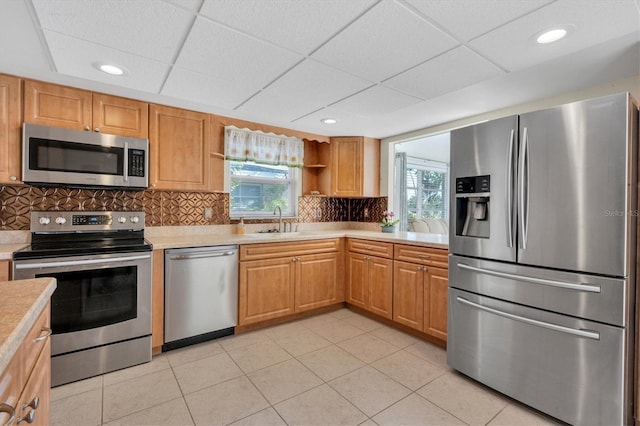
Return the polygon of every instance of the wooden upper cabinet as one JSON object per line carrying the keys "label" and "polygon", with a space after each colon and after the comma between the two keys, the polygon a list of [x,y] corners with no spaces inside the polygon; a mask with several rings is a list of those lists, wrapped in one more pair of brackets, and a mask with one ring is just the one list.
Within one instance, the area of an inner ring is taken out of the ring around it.
{"label": "wooden upper cabinet", "polygon": [[21,93],[21,82],[19,78],[5,75],[0,75],[0,183],[17,183],[21,181],[21,126],[22,122]]}
{"label": "wooden upper cabinet", "polygon": [[210,115],[203,113],[165,106],[150,104],[149,140],[150,144],[150,187],[157,189],[206,191],[210,190],[209,169],[210,139],[211,130]]}
{"label": "wooden upper cabinet", "polygon": [[80,130],[92,131],[126,136],[148,138],[148,103],[140,101],[103,94],[52,84],[28,80],[25,82],[24,105],[24,121],[36,124]]}
{"label": "wooden upper cabinet", "polygon": [[380,140],[363,137],[336,137],[331,139],[331,183],[330,196],[341,197],[379,197],[380,157]]}
{"label": "wooden upper cabinet", "polygon": [[90,130],[92,125],[92,93],[84,90],[30,80],[26,80],[24,87],[24,122],[80,130]]}
{"label": "wooden upper cabinet", "polygon": [[143,138],[148,138],[148,103],[104,94],[93,93],[93,130],[103,133]]}

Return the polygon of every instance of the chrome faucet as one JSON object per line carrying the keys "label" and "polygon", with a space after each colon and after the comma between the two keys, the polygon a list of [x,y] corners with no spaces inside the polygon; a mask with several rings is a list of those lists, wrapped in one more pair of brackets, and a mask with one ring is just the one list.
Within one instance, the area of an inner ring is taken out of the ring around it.
{"label": "chrome faucet", "polygon": [[282,211],[280,206],[278,205],[277,205],[274,210],[273,214],[275,215],[277,211],[279,214],[279,220],[278,231],[279,233],[282,232]]}

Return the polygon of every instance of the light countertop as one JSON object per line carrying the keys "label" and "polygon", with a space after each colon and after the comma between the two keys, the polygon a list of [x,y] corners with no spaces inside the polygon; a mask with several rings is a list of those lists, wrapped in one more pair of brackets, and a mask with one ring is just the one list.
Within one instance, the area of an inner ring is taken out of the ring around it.
{"label": "light countertop", "polygon": [[0,282],[0,373],[5,369],[48,302],[56,286],[56,280],[51,278],[39,278],[23,280]]}
{"label": "light countertop", "polygon": [[408,244],[443,249],[448,249],[448,235],[407,232],[387,233],[363,230],[323,230],[321,231],[307,231],[287,233],[266,233],[262,234],[256,233],[240,235],[211,234],[176,236],[156,236],[147,238],[152,244],[154,249],[164,249],[231,244],[247,244],[270,243],[311,240],[347,237]]}

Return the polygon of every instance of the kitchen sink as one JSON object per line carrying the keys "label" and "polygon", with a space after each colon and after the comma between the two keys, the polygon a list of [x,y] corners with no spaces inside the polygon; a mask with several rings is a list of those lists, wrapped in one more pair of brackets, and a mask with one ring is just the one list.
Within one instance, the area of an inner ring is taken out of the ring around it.
{"label": "kitchen sink", "polygon": [[292,237],[299,236],[302,232],[295,231],[297,232],[284,232],[280,233],[276,232],[270,233],[251,233],[245,234],[246,236],[259,239],[284,239],[288,237]]}

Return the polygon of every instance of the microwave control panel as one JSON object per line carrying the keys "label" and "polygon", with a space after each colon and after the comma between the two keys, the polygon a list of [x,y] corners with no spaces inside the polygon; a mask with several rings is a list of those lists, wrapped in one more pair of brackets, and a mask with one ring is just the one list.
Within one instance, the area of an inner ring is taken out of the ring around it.
{"label": "microwave control panel", "polygon": [[128,149],[128,175],[136,177],[145,177],[145,151],[136,149]]}

